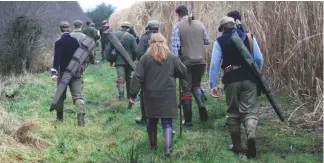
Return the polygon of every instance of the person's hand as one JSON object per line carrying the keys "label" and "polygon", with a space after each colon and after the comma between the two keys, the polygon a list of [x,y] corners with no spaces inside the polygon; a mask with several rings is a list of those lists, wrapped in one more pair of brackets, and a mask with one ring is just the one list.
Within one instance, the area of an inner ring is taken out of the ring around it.
{"label": "person's hand", "polygon": [[133,104],[137,103],[136,102],[136,99],[132,98],[130,98],[129,101]]}
{"label": "person's hand", "polygon": [[221,90],[220,88],[213,88],[211,93],[212,97],[217,98],[220,96]]}
{"label": "person's hand", "polygon": [[57,74],[57,70],[53,68],[51,70],[51,79],[54,81],[56,81],[58,77]]}
{"label": "person's hand", "polygon": [[58,77],[57,75],[54,75],[50,78],[54,81],[56,81]]}

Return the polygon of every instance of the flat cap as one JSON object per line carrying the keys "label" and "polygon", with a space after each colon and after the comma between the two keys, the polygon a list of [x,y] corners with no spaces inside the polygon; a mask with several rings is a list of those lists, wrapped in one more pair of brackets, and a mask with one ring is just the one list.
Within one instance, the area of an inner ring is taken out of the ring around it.
{"label": "flat cap", "polygon": [[132,24],[130,22],[126,21],[125,21],[121,23],[121,27],[130,27],[128,28],[132,27]]}
{"label": "flat cap", "polygon": [[105,24],[109,22],[107,20],[103,20],[102,23],[103,26]]}
{"label": "flat cap", "polygon": [[83,22],[80,20],[75,20],[73,23],[73,25],[78,27],[83,25]]}
{"label": "flat cap", "polygon": [[226,16],[222,18],[219,25],[218,31],[221,32],[223,27],[225,26],[223,25],[231,24],[234,28],[235,26],[235,22],[233,18],[231,17]]}
{"label": "flat cap", "polygon": [[62,21],[59,25],[59,28],[62,29],[66,29],[70,28],[70,24],[66,21]]}
{"label": "flat cap", "polygon": [[91,22],[90,27],[95,27],[95,25],[96,24],[92,23]]}
{"label": "flat cap", "polygon": [[150,28],[148,29],[153,28],[159,28],[160,22],[156,20],[152,20],[148,22],[145,28]]}

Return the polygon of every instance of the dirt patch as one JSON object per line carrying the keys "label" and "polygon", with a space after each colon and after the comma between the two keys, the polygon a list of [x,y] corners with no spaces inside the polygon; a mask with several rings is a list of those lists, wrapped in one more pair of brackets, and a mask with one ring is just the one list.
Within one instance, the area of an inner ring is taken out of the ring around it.
{"label": "dirt patch", "polygon": [[33,129],[37,128],[37,123],[33,122],[26,123],[22,123],[19,117],[5,111],[3,107],[0,106],[0,150],[1,162],[21,162],[28,159],[26,153],[48,147],[51,143],[43,139],[39,136],[33,133]]}

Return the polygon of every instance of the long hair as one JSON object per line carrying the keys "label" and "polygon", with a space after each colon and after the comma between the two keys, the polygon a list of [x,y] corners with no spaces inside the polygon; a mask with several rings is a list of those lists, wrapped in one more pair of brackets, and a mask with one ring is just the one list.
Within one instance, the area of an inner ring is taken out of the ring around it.
{"label": "long hair", "polygon": [[156,62],[160,63],[161,64],[167,59],[167,55],[169,51],[169,49],[167,45],[167,41],[166,40],[161,33],[156,33],[151,36],[150,44],[151,42],[150,48],[151,54]]}

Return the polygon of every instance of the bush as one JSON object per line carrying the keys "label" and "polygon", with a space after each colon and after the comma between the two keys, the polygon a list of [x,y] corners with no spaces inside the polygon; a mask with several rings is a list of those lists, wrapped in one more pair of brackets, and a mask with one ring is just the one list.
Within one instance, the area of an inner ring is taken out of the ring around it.
{"label": "bush", "polygon": [[115,9],[116,8],[109,4],[109,5],[102,3],[98,5],[97,4],[96,8],[87,12],[88,16],[92,19],[94,24],[95,24],[96,28],[99,29],[103,20],[108,20],[108,19],[113,12],[114,12]]}
{"label": "bush", "polygon": [[48,2],[18,2],[2,1],[0,4],[0,28],[2,29],[0,32],[0,51],[2,52],[0,55],[0,75],[10,75],[11,73],[18,74],[28,72],[42,72],[48,70],[51,66],[51,61],[53,57],[53,46],[55,41],[60,37],[58,31],[58,26],[60,22],[66,20],[72,24],[72,21],[79,19],[83,21],[90,20],[83,11],[77,2],[54,2],[56,1]]}

